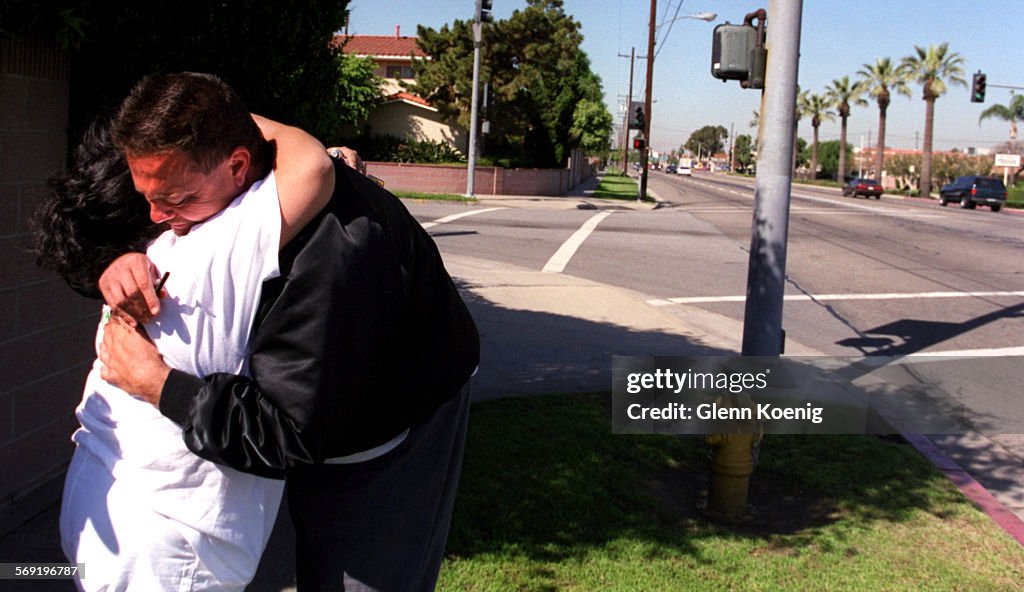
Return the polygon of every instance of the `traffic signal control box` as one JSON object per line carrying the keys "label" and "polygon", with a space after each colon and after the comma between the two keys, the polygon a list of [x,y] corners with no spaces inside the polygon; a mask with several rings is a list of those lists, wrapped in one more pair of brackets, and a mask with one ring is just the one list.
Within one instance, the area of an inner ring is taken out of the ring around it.
{"label": "traffic signal control box", "polygon": [[750,25],[738,25],[725,23],[715,26],[713,33],[711,73],[716,78],[723,80],[747,80],[750,76],[753,58],[753,53],[757,44],[757,29]]}

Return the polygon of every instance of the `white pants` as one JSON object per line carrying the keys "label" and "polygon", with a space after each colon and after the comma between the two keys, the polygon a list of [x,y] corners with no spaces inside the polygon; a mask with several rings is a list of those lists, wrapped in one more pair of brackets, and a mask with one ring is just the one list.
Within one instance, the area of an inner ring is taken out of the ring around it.
{"label": "white pants", "polygon": [[64,553],[72,563],[82,563],[85,577],[76,582],[80,590],[101,592],[124,591],[171,591],[180,592],[205,590],[242,591],[247,582],[220,582],[205,568],[180,530],[181,525],[151,510],[146,493],[123,481],[116,480],[97,457],[82,447],[77,447],[66,477],[60,517],[61,542]]}

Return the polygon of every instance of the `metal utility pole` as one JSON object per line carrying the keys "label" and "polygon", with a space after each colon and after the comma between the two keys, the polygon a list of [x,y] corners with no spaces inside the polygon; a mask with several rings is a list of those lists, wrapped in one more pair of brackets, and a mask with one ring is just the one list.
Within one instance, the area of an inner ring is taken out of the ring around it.
{"label": "metal utility pole", "polygon": [[483,25],[493,21],[492,9],[493,0],[476,0],[474,20],[472,24],[472,29],[474,40],[474,61],[472,87],[470,129],[466,197],[474,197],[475,169],[477,157],[477,133],[479,114],[479,76],[481,57],[482,35]]}
{"label": "metal utility pole", "polygon": [[479,76],[481,57],[482,31],[483,23],[477,19],[472,25],[474,40],[474,61],[472,87],[470,132],[469,139],[469,146],[466,197],[474,197],[475,175],[475,170],[477,155],[477,132],[479,112]]}
{"label": "metal utility pole", "polygon": [[[628,175],[628,142],[630,126],[629,122],[631,114],[630,112],[632,101],[633,80],[635,55],[635,47],[633,47],[629,56],[630,60],[630,65],[629,88],[627,100],[623,127],[622,150],[622,172],[624,176]],[[617,54],[621,57],[628,57],[623,54]]]}
{"label": "metal utility pole", "polygon": [[651,137],[650,133],[652,114],[652,94],[656,21],[657,0],[650,0],[649,33],[646,66],[646,82],[644,116],[645,114],[644,130],[645,146],[640,155],[642,168],[638,200],[645,199],[647,194],[648,168],[648,159],[647,155],[651,148]]}
{"label": "metal utility pole", "polygon": [[784,333],[782,329],[783,296],[785,285],[790,193],[792,182],[791,164],[794,147],[795,108],[801,26],[802,0],[770,0],[768,12],[771,18],[767,31],[766,47],[768,51],[763,108],[761,114],[763,134],[759,147],[749,264],[742,350],[743,356],[777,356],[784,351]]}

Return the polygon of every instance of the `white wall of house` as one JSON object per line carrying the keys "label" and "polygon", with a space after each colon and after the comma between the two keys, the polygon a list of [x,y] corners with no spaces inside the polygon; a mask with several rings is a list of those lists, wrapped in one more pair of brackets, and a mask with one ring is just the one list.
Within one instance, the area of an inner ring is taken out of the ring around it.
{"label": "white wall of house", "polygon": [[468,143],[468,133],[463,129],[451,126],[443,122],[435,109],[402,101],[394,101],[378,107],[372,112],[367,122],[373,135],[389,135],[414,138],[423,141],[445,142],[461,153],[466,154]]}

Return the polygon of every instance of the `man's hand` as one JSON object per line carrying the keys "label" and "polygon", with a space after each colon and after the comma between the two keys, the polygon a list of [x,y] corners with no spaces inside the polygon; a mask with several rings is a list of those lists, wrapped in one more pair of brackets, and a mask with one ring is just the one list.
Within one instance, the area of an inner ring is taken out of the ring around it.
{"label": "man's hand", "polygon": [[105,327],[103,342],[100,348],[101,377],[117,387],[158,407],[162,389],[170,370],[154,345],[141,331],[140,327],[130,327],[119,315],[112,315]]}
{"label": "man's hand", "polygon": [[118,258],[108,266],[100,278],[98,286],[106,303],[113,309],[125,313],[130,317],[129,324],[134,326],[134,322],[145,323],[157,315],[160,309],[159,299],[154,287],[159,274],[156,268],[143,253],[129,253]]}

